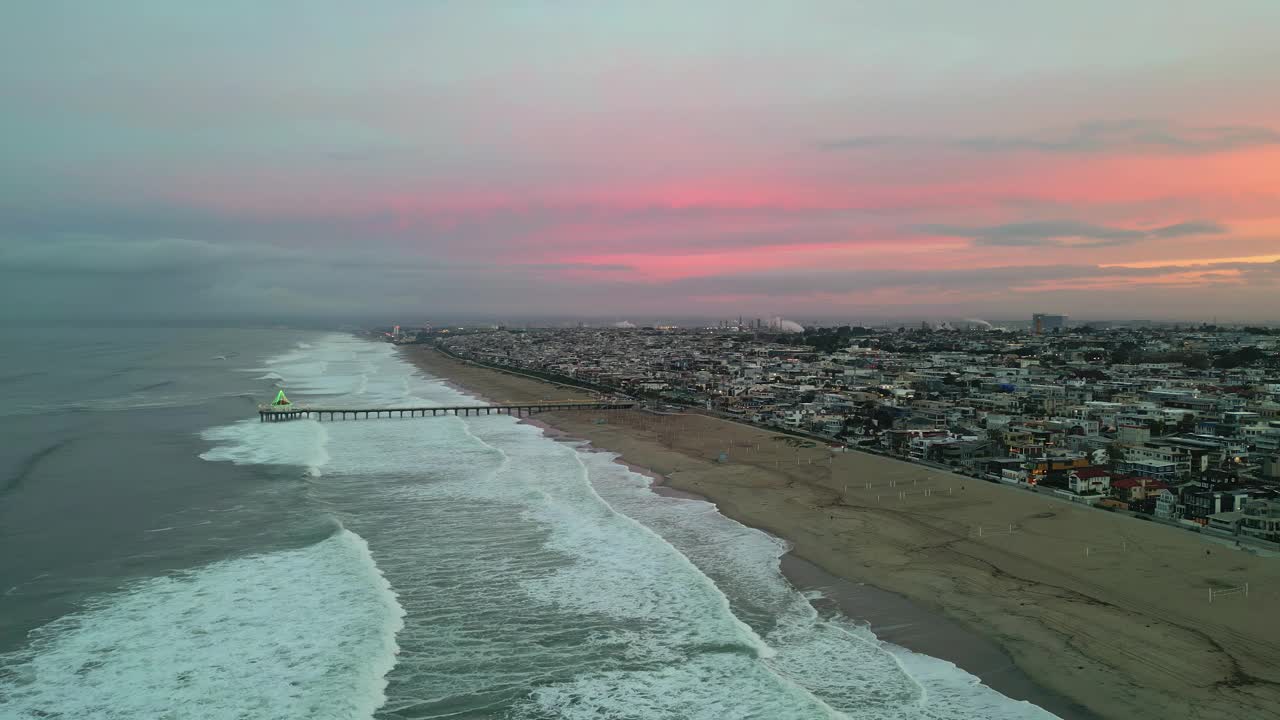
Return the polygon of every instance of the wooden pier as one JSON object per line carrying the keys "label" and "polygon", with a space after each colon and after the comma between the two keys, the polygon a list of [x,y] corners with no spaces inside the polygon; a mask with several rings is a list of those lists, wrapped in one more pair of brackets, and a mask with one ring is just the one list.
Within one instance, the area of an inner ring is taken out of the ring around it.
{"label": "wooden pier", "polygon": [[607,410],[628,409],[635,406],[635,402],[625,401],[608,402],[555,402],[489,405],[377,408],[339,408],[280,405],[259,406],[260,422],[276,422],[302,419],[331,420],[419,417],[434,417],[442,415],[469,416],[500,414],[523,417],[542,412],[576,410]]}

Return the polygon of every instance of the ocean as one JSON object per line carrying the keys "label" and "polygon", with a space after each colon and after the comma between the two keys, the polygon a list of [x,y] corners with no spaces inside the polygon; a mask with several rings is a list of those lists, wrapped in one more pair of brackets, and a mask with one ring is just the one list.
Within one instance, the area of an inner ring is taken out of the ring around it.
{"label": "ocean", "polygon": [[540,428],[503,415],[260,424],[255,407],[283,387],[296,404],[451,405],[473,399],[406,362],[392,346],[351,335],[283,330],[159,330],[5,331],[0,350],[0,718],[227,718],[543,719],[726,720],[1053,718],[1035,705],[1002,696],[953,664],[882,642],[858,619],[818,610],[817,595],[793,589],[778,569],[785,543],[722,516],[706,501],[656,494],[648,478],[583,445],[549,439]]}

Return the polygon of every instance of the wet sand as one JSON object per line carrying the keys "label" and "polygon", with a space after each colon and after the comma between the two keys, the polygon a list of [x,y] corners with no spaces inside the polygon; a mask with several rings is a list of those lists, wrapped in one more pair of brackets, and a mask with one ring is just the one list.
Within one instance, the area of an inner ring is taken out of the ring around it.
{"label": "wet sand", "polygon": [[[999,645],[935,611],[927,609],[902,596],[862,582],[855,582],[833,575],[814,564],[789,552],[780,559],[780,571],[797,590],[819,592],[822,597],[811,602],[820,611],[834,611],[868,626],[879,639],[906,649],[950,662],[982,680],[984,684],[1011,698],[1026,701],[1048,710],[1064,720],[1094,720],[1097,715],[1080,705],[1039,685],[1018,668]],[[655,474],[650,469],[634,465],[619,457],[618,461],[633,471],[651,478],[653,491],[662,496],[710,502],[708,498],[696,493],[667,486],[667,478]],[[538,420],[536,416],[521,421],[540,427],[548,437],[581,446],[584,439],[573,437],[558,428]],[[587,443],[586,450],[606,452]]]}
{"label": "wet sand", "polygon": [[[1280,565],[1179,530],[1070,504],[1012,488],[861,453],[841,452],[755,428],[698,415],[657,416],[639,411],[581,411],[538,415],[539,420],[664,478],[667,486],[707,497],[726,515],[784,538],[807,566],[785,561],[794,583],[805,588],[807,567],[842,580],[833,595],[851,617],[872,621],[876,610],[856,607],[867,585],[907,599],[926,615],[939,611],[967,634],[947,640],[948,629],[894,622],[892,610],[879,623],[891,642],[957,663],[1012,697],[1030,700],[1068,718],[1077,705],[1103,718],[1280,718],[1280,624],[1273,613],[1280,595]],[[584,399],[590,394],[453,360],[429,348],[406,348],[408,356],[428,371],[494,400]],[[1208,590],[1247,583],[1251,593],[1208,600]],[[990,642],[1021,672],[1008,671],[983,646]]]}
{"label": "wet sand", "polygon": [[[919,653],[950,662],[982,680],[984,684],[1013,699],[1024,700],[1052,712],[1063,720],[1093,720],[1097,715],[1080,705],[1039,685],[1018,668],[999,645],[939,613],[921,606],[904,597],[865,583],[851,581],[834,575],[790,552],[781,557],[780,571],[797,590],[821,592],[821,597],[812,603],[821,612],[830,610],[867,625],[880,640]],[[652,489],[661,495],[707,501],[702,495],[658,484]]]}
{"label": "wet sand", "polygon": [[1019,668],[998,644],[938,612],[920,605],[907,598],[866,583],[854,582],[834,575],[804,559],[790,553],[781,558],[781,571],[798,590],[819,590],[824,598],[813,603],[820,611],[830,607],[855,620],[866,623],[880,640],[920,653],[948,661],[981,679],[983,683],[1008,697],[1029,702],[1053,713],[1064,720],[1093,720],[1099,716],[1078,703],[1040,685]]}

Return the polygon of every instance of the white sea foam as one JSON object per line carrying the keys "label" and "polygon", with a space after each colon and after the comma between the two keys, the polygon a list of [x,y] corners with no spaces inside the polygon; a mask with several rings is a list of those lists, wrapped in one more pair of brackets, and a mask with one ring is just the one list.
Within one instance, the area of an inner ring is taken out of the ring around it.
{"label": "white sea foam", "polygon": [[520,586],[535,599],[573,612],[667,624],[669,646],[731,645],[760,658],[774,652],[729,610],[729,602],[719,588],[668,543],[646,527],[610,507],[591,488],[581,454],[564,445],[548,444],[538,428],[509,422],[475,423],[469,430],[489,445],[502,448],[511,461],[496,474],[495,481],[505,487],[529,486],[542,502],[529,503],[525,515],[550,530],[546,549],[572,559],[552,572],[523,580]]}
{"label": "white sea foam", "polygon": [[[778,570],[786,543],[724,517],[710,503],[656,496],[645,478],[616,463],[609,454],[581,452],[507,416],[342,422],[242,423],[204,434],[216,446],[203,457],[242,463],[296,464],[315,469],[309,494],[368,540],[408,614],[398,642],[408,650],[390,679],[386,711],[421,717],[446,717],[465,707],[505,708],[512,718],[768,718],[774,720],[841,718],[876,720],[1052,717],[1034,706],[1008,700],[951,664],[887,645],[853,622],[820,617],[806,597],[792,588]],[[375,405],[452,404],[473,399],[409,367],[391,346],[332,335],[269,363],[290,385],[295,402],[317,397]]]}
{"label": "white sea foam", "polygon": [[21,656],[4,658],[12,673],[0,677],[1,714],[15,719],[60,717],[81,720],[160,718],[216,720],[246,718],[367,718],[384,702],[385,676],[396,660],[395,634],[402,625],[402,610],[360,537],[346,530],[310,547],[223,561],[177,575],[148,580],[92,601],[84,609],[37,630]]}
{"label": "white sea foam", "polygon": [[776,672],[799,683],[849,718],[872,720],[919,718],[962,720],[975,717],[1011,720],[1018,718],[1049,719],[1054,715],[1028,703],[1012,700],[985,686],[975,677],[950,663],[882,642],[865,627],[843,618],[820,618],[807,595],[796,591],[780,572],[779,560],[788,548],[785,542],[719,514],[711,503],[701,500],[656,496],[650,489],[651,479],[616,463],[614,453],[590,453],[584,457],[597,492],[615,508],[637,519],[668,540],[734,598],[733,610],[748,618],[763,618],[771,628],[763,638],[777,652],[764,661]]}
{"label": "white sea foam", "polygon": [[231,425],[211,428],[201,433],[202,438],[216,445],[199,456],[203,459],[213,461],[226,461],[241,465],[255,464],[264,465],[296,465],[306,468],[309,475],[318,476],[330,457],[326,449],[328,432],[321,423],[310,420],[300,420],[284,423],[261,423],[255,420],[245,420]]}
{"label": "white sea foam", "polygon": [[515,706],[515,720],[552,717],[567,720],[596,720],[600,718],[642,718],[646,720],[767,720],[834,720],[846,717],[797,687],[783,685],[755,660],[736,654],[705,654],[686,662],[661,664],[638,670],[586,672],[570,681],[537,687],[527,699]]}
{"label": "white sea foam", "polygon": [[935,718],[972,718],[1052,720],[1054,715],[1028,702],[1012,700],[982,684],[979,679],[947,661],[888,644],[883,644],[884,648],[895,655],[904,669],[922,686],[926,703]]}

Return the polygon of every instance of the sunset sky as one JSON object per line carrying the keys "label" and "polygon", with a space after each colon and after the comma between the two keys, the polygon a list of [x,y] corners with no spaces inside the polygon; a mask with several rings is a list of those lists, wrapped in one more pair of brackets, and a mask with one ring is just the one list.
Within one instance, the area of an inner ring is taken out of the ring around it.
{"label": "sunset sky", "polygon": [[49,2],[7,2],[0,16],[0,318],[79,315],[448,313],[561,314],[618,318],[749,315],[807,318],[962,317],[1022,318],[1037,310],[1077,316],[1280,321],[1280,1],[1272,0],[946,1],[716,2]]}

